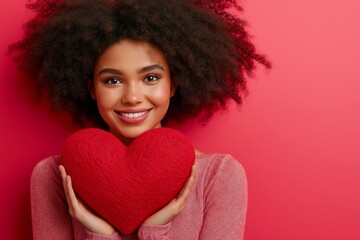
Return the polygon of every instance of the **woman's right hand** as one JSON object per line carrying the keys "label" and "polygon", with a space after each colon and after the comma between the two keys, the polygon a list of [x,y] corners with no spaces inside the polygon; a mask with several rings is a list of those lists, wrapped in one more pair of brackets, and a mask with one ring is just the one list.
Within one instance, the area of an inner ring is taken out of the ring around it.
{"label": "woman's right hand", "polygon": [[72,182],[70,176],[66,172],[64,166],[60,165],[59,168],[66,197],[69,208],[69,212],[71,216],[79,221],[85,228],[91,232],[98,234],[105,235],[111,235],[115,232],[115,228],[110,224],[103,219],[98,216],[94,213],[79,199],[76,196],[72,186]]}
{"label": "woman's right hand", "polygon": [[196,174],[196,165],[195,163],[192,167],[191,174],[183,188],[177,197],[175,198],[163,208],[158,211],[144,221],[145,224],[154,225],[164,225],[168,223],[173,219],[181,212],[185,205],[188,197],[192,188]]}

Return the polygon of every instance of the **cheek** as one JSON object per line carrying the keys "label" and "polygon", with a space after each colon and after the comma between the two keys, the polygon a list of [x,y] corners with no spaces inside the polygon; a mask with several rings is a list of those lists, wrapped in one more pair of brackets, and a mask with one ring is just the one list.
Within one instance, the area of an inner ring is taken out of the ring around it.
{"label": "cheek", "polygon": [[118,101],[119,95],[118,91],[115,91],[115,89],[111,89],[100,88],[96,89],[96,99],[99,110],[106,110],[106,108],[109,108],[113,106]]}
{"label": "cheek", "polygon": [[170,87],[168,86],[161,86],[161,87],[153,89],[152,88],[151,94],[151,98],[154,104],[156,104],[160,106],[165,105],[163,106],[167,106],[169,104],[170,100]]}

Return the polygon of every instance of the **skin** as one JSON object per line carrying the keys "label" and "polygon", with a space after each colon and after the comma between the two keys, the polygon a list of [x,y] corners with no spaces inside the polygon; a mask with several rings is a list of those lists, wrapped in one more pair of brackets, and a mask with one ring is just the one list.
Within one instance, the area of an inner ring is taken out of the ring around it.
{"label": "skin", "polygon": [[[128,145],[138,136],[148,130],[161,127],[161,121],[164,117],[169,107],[170,99],[175,93],[176,87],[172,84],[170,76],[170,70],[167,62],[161,51],[148,43],[124,39],[110,46],[99,58],[94,67],[94,77],[93,81],[89,86],[89,90],[92,98],[96,100],[99,112],[102,117],[109,127],[109,131],[116,136],[125,144]],[[64,189],[69,208],[70,215],[75,218],[90,231],[98,234],[107,235],[111,235],[116,231],[114,227],[89,209],[81,200],[77,198],[72,185],[71,178],[66,172],[64,166],[59,166]],[[196,167],[194,164],[189,178],[177,197],[160,210],[145,220],[144,223],[151,225],[163,225],[168,223],[178,215],[184,207],[192,187],[196,173]],[[196,154],[201,154],[199,151],[195,150]]]}

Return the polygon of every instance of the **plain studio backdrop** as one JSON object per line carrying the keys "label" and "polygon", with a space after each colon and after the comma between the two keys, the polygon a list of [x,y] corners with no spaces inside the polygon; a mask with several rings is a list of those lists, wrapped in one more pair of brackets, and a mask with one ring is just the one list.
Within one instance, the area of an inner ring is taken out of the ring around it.
{"label": "plain studio backdrop", "polygon": [[[249,184],[249,205],[245,240],[264,240],[268,239],[283,240],[360,240],[360,45],[359,15],[360,4],[358,0],[304,0],[300,1],[278,0],[243,0],[244,16],[249,23],[250,31],[259,50],[269,56],[273,63],[273,68],[269,73],[261,67],[249,82],[249,94],[240,110],[234,107],[227,113],[217,116],[205,127],[201,127],[192,121],[181,128],[191,139],[195,147],[205,152],[230,153],[241,162],[247,173]],[[0,184],[0,222],[2,239],[31,239],[31,228],[29,198],[29,182],[32,169],[37,162],[50,155],[58,154],[66,137],[76,129],[66,115],[52,113],[46,104],[35,104],[30,100],[28,87],[24,84],[11,59],[4,54],[8,45],[21,37],[23,33],[21,25],[32,15],[24,6],[25,0],[0,1],[0,92],[0,135],[1,139]]]}

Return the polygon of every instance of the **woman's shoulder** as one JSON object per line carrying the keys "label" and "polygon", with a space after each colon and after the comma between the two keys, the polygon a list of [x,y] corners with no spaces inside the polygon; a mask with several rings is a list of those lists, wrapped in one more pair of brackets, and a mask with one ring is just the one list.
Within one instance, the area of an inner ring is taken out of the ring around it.
{"label": "woman's shoulder", "polygon": [[60,156],[56,155],[55,156],[51,156],[44,159],[38,162],[34,167],[32,171],[31,177],[31,181],[32,183],[37,182],[41,182],[45,180],[46,179],[50,180],[53,179],[57,179],[59,172],[58,168],[60,161]]}
{"label": "woman's shoulder", "polygon": [[197,152],[196,156],[196,160],[195,160],[198,165],[210,166],[214,166],[229,165],[243,169],[243,167],[241,163],[230,154],[218,153],[207,153]]}
{"label": "woman's shoulder", "polygon": [[244,168],[240,162],[231,155],[230,154],[214,153],[210,154],[200,154],[196,156],[197,170],[198,173],[202,174],[204,178],[211,179],[212,177],[224,175],[234,175],[246,182],[246,174]]}
{"label": "woman's shoulder", "polygon": [[46,170],[46,171],[55,167],[57,168],[60,162],[60,156],[58,155],[53,155],[55,156],[50,156],[38,162],[35,166],[33,170],[33,172],[43,171]]}

